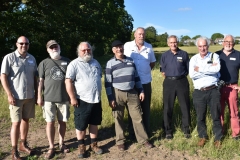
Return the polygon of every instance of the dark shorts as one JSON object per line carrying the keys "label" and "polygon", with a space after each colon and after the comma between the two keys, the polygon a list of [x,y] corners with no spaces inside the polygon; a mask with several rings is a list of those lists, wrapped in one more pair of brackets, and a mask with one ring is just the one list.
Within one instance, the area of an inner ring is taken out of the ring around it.
{"label": "dark shorts", "polygon": [[88,103],[79,99],[77,99],[78,103],[78,107],[73,107],[75,108],[74,115],[74,119],[75,127],[77,130],[84,131],[88,126],[88,124],[95,125],[100,125],[102,120],[102,110],[101,101],[98,103]]}

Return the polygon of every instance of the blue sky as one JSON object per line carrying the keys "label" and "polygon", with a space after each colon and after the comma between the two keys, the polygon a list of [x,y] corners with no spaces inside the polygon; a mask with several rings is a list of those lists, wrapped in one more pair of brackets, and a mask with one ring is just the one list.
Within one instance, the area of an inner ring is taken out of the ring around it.
{"label": "blue sky", "polygon": [[212,34],[216,33],[227,34],[231,34],[234,36],[240,36],[240,0],[126,0],[124,2],[126,10],[133,18],[134,31],[137,27],[145,27],[153,26],[157,30],[157,34],[162,34],[166,32],[170,35],[171,34],[177,35],[178,37],[187,35],[191,37],[191,38],[197,35],[207,36],[205,37],[211,38]]}

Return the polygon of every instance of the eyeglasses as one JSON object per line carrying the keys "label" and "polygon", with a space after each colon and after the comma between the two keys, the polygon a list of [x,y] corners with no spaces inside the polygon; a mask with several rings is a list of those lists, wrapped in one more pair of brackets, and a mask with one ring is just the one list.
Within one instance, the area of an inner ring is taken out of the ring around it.
{"label": "eyeglasses", "polygon": [[92,50],[90,49],[84,49],[80,51],[85,52],[87,52],[85,51],[89,52]]}
{"label": "eyeglasses", "polygon": [[58,45],[53,45],[49,47],[51,49],[58,48]]}
{"label": "eyeglasses", "polygon": [[22,45],[26,45],[26,46],[30,44],[30,43],[16,42],[19,44],[22,46]]}
{"label": "eyeglasses", "polygon": [[232,41],[224,41],[224,43],[234,44],[234,42]]}

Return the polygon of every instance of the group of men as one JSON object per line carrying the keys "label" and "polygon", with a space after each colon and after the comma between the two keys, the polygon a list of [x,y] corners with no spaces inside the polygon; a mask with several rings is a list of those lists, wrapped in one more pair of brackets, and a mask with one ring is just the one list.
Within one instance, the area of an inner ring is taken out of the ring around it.
{"label": "group of men", "polygon": [[[55,120],[57,117],[58,123],[59,149],[66,154],[70,150],[64,143],[64,138],[66,130],[66,124],[70,115],[70,105],[74,106],[74,121],[78,143],[79,158],[83,158],[86,152],[85,135],[88,127],[91,141],[90,149],[97,154],[102,154],[103,150],[97,144],[98,127],[101,123],[102,119],[101,92],[101,84],[102,70],[100,65],[93,57],[91,45],[87,42],[81,42],[77,48],[77,53],[78,57],[72,61],[67,58],[60,55],[61,51],[60,46],[54,39],[47,42],[46,46],[49,57],[43,60],[38,66],[35,59],[28,51],[30,43],[26,37],[20,36],[16,43],[17,49],[13,52],[6,55],[3,60],[1,70],[1,81],[4,89],[7,93],[12,124],[11,131],[12,155],[12,159],[17,160],[22,159],[19,154],[18,150],[32,155],[33,151],[28,145],[27,140],[27,136],[29,128],[29,119],[35,117],[35,104],[42,106],[43,112],[43,116],[47,122],[46,129],[46,133],[50,147],[44,157],[47,159],[54,157],[55,151],[54,145],[55,133]],[[200,139],[197,146],[204,146],[208,137],[206,129],[206,122],[207,104],[210,104],[210,110],[213,121],[213,132],[215,136],[215,146],[219,148],[223,134],[223,126],[225,103],[229,106],[231,119],[232,135],[234,139],[238,139],[240,130],[238,114],[237,95],[238,71],[240,67],[240,53],[234,49],[234,38],[230,35],[225,36],[222,50],[215,53],[208,52],[210,42],[206,37],[201,37],[196,40],[199,53],[193,56],[189,62],[188,53],[178,48],[178,38],[173,35],[168,37],[167,42],[170,49],[162,54],[160,62],[162,75],[165,77],[163,82],[164,128],[166,135],[166,139],[173,139],[172,119],[174,103],[177,96],[182,112],[182,129],[186,138],[191,138],[190,127],[191,120],[190,112],[189,83],[187,77],[188,73],[194,85],[193,102],[197,115],[197,128]],[[135,136],[138,142],[148,149],[154,147],[148,140],[150,133],[150,109],[152,88],[151,85],[152,78],[151,73],[156,61],[151,44],[144,41],[145,37],[145,33],[144,28],[138,27],[134,34],[135,39],[125,44],[118,40],[112,41],[112,51],[115,55],[106,63],[105,80],[105,87],[109,104],[112,109],[112,113],[115,121],[116,143],[117,147],[121,151],[125,150],[124,120],[123,122],[125,106],[129,114],[129,134]],[[219,79],[225,82],[220,91],[218,85]],[[18,142],[20,134],[20,142],[18,148]]]}
{"label": "group of men", "polygon": [[230,116],[232,135],[233,139],[238,140],[240,137],[240,129],[238,111],[238,80],[240,64],[240,52],[234,49],[235,41],[234,37],[231,35],[225,35],[223,42],[223,48],[215,53],[209,52],[210,39],[203,37],[197,38],[195,43],[199,52],[190,59],[186,52],[178,48],[178,37],[174,36],[169,36],[167,42],[170,50],[162,54],[160,62],[161,67],[160,70],[165,78],[163,84],[164,121],[164,127],[166,134],[166,139],[173,139],[172,120],[174,102],[177,96],[182,114],[182,130],[186,138],[191,138],[190,127],[191,120],[190,113],[189,84],[186,76],[189,75],[193,82],[194,87],[193,96],[193,103],[197,116],[197,129],[199,137],[198,146],[204,146],[208,138],[206,123],[207,105],[209,105],[210,113],[213,121],[213,125],[212,129],[215,137],[214,146],[218,148],[221,146],[221,142],[224,132],[224,118],[225,106],[228,105]]}

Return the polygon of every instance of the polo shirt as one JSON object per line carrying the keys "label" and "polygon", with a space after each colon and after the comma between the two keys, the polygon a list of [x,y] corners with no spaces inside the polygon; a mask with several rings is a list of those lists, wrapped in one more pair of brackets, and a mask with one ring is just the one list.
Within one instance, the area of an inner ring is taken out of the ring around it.
{"label": "polo shirt", "polygon": [[11,91],[15,99],[30,99],[34,97],[34,77],[37,76],[37,66],[35,58],[30,54],[28,52],[25,58],[21,57],[20,53],[16,50],[15,52],[10,53],[5,56],[2,62],[1,73],[2,74],[6,74],[7,76],[8,84]]}
{"label": "polo shirt", "polygon": [[124,56],[124,60],[120,60],[115,57],[114,57],[107,62],[105,76],[105,85],[106,91],[108,98],[109,101],[113,101],[114,99],[114,97],[112,91],[113,88],[116,88],[120,90],[127,91],[132,89],[135,87],[138,89],[139,93],[143,92],[143,90],[142,85],[134,64],[132,58]]}
{"label": "polo shirt", "polygon": [[[210,87],[208,86],[216,85],[216,87],[220,76],[219,72],[220,70],[220,62],[218,54],[209,52],[208,51],[207,55],[202,58],[199,53],[195,55],[190,59],[189,66],[189,75],[193,82],[194,88],[196,89],[200,89],[203,87]],[[194,71],[194,67],[197,66],[199,67],[199,71]],[[208,63],[211,59],[211,55],[213,54],[212,64]],[[217,65],[211,65],[215,63]]]}
{"label": "polo shirt", "polygon": [[140,51],[138,51],[138,48],[135,42],[135,40],[131,41],[124,44],[124,53],[127,57],[131,57],[133,60],[135,64],[142,84],[146,84],[152,82],[151,71],[150,63],[152,63],[156,61],[153,49],[152,50],[152,45],[146,42],[144,42],[144,44]]}
{"label": "polo shirt", "polygon": [[219,56],[220,57],[221,67],[220,72],[221,76],[220,79],[226,82],[231,83],[238,83],[239,72],[240,64],[240,52],[234,49],[233,49],[231,53],[227,56],[226,55],[223,51],[223,49],[221,50],[216,52]]}
{"label": "polo shirt", "polygon": [[64,77],[71,79],[73,82],[75,88],[76,98],[84,101],[88,103],[99,103],[101,98],[101,80],[102,72],[101,67],[97,60],[93,59],[88,62],[86,62],[80,57],[77,58],[70,62],[67,68],[66,76]]}
{"label": "polo shirt", "polygon": [[177,76],[188,75],[189,62],[189,58],[188,53],[180,49],[178,49],[176,54],[175,54],[169,50],[162,54],[160,62],[161,66],[160,70],[161,72],[165,72],[165,76]]}

